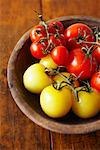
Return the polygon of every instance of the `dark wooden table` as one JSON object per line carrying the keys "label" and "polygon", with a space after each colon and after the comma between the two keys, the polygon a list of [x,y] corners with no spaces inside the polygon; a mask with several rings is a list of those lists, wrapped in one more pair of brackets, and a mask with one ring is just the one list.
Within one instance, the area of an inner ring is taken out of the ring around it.
{"label": "dark wooden table", "polygon": [[9,57],[16,43],[23,33],[39,21],[36,15],[33,11],[33,8],[39,12],[44,16],[45,20],[61,16],[72,15],[83,15],[90,16],[98,18],[100,17],[100,0],[83,0],[85,1],[79,0],[37,0],[0,0],[0,150],[57,150],[100,150],[100,131],[94,132],[89,134],[81,135],[63,135],[56,133],[51,132],[40,127],[35,124],[26,117],[18,108],[13,100],[8,88],[6,74],[7,65]]}

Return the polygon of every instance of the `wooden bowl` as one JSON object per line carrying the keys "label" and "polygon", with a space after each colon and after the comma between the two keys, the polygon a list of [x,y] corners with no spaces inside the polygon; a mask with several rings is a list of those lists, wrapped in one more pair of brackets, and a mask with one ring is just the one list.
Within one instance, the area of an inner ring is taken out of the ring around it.
{"label": "wooden bowl", "polygon": [[[14,100],[23,113],[34,122],[44,128],[48,129],[52,131],[61,133],[66,134],[77,134],[86,133],[98,130],[100,129],[100,113],[96,116],[92,118],[88,119],[81,119],[76,116],[71,112],[69,114],[62,118],[58,119],[54,119],[50,118],[46,115],[45,115],[41,109],[39,102],[39,95],[29,93],[24,87],[23,84],[22,79],[24,71],[32,64],[36,62],[37,62],[37,60],[31,56],[29,49],[30,49],[31,42],[29,36],[31,29],[25,33],[18,42],[15,47],[13,51],[9,60],[8,67],[7,76],[8,80],[8,84],[12,95],[14,99]],[[74,17],[70,16],[72,17],[63,17],[51,20],[48,22],[55,20],[59,20],[63,23],[64,27],[67,27],[72,24],[77,22],[81,22],[86,24],[90,26],[100,26],[100,20],[92,19],[94,18],[82,17]]]}

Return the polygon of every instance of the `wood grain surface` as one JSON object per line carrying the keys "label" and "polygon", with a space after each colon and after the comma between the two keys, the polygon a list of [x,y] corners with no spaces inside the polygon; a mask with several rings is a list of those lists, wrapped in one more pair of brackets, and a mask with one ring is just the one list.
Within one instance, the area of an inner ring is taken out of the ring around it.
{"label": "wood grain surface", "polygon": [[43,14],[45,20],[61,16],[73,15],[90,16],[100,18],[100,0],[83,0],[85,1],[79,0],[59,0],[61,1],[55,0],[15,0],[17,1],[9,0],[0,0],[0,150],[53,150],[84,150],[100,150],[100,131],[88,134],[82,135],[64,135],[56,133],[51,132],[42,128],[38,126],[32,122],[24,115],[22,113],[16,105],[13,100],[9,91],[7,83],[6,72],[7,65],[9,57],[16,43],[23,33],[27,30],[34,25],[38,23],[38,19],[36,15],[33,11],[33,8]]}

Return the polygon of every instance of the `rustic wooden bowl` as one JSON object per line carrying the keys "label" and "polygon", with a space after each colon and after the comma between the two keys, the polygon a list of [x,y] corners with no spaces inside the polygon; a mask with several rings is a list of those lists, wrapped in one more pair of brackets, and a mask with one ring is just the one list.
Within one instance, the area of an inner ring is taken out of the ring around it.
{"label": "rustic wooden bowl", "polygon": [[[98,130],[100,129],[100,113],[96,116],[90,119],[81,119],[77,117],[71,112],[66,116],[64,118],[58,119],[54,119],[50,118],[46,115],[45,115],[41,109],[39,102],[39,95],[32,94],[30,93],[24,88],[22,80],[23,74],[24,72],[29,66],[37,61],[36,59],[32,57],[29,50],[31,42],[29,36],[31,29],[25,33],[18,42],[15,47],[13,51],[9,60],[8,67],[7,77],[8,79],[8,84],[12,95],[14,99],[14,100],[23,113],[34,122],[39,125],[43,127],[52,131],[61,133],[66,134],[75,134],[86,133]],[[90,26],[100,26],[100,20],[92,19],[94,18],[82,17],[74,17],[70,16],[72,17],[63,17],[55,19],[53,20],[61,20],[65,27],[67,27],[72,24],[77,22],[81,22],[86,24]],[[49,22],[52,21],[51,19]]]}

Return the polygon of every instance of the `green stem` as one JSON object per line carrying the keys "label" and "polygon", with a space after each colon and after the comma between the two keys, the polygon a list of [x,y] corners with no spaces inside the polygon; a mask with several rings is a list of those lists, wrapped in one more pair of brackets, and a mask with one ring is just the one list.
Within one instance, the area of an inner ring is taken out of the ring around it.
{"label": "green stem", "polygon": [[100,46],[100,43],[96,42],[91,42],[85,41],[80,39],[79,42],[79,43],[83,43],[95,45]]}
{"label": "green stem", "polygon": [[94,45],[93,45],[89,48],[88,49],[86,54],[88,58],[91,53],[91,51]]}
{"label": "green stem", "polygon": [[92,91],[91,87],[88,81],[82,81],[82,83],[84,83],[86,88],[84,89],[88,92],[91,93]]}

